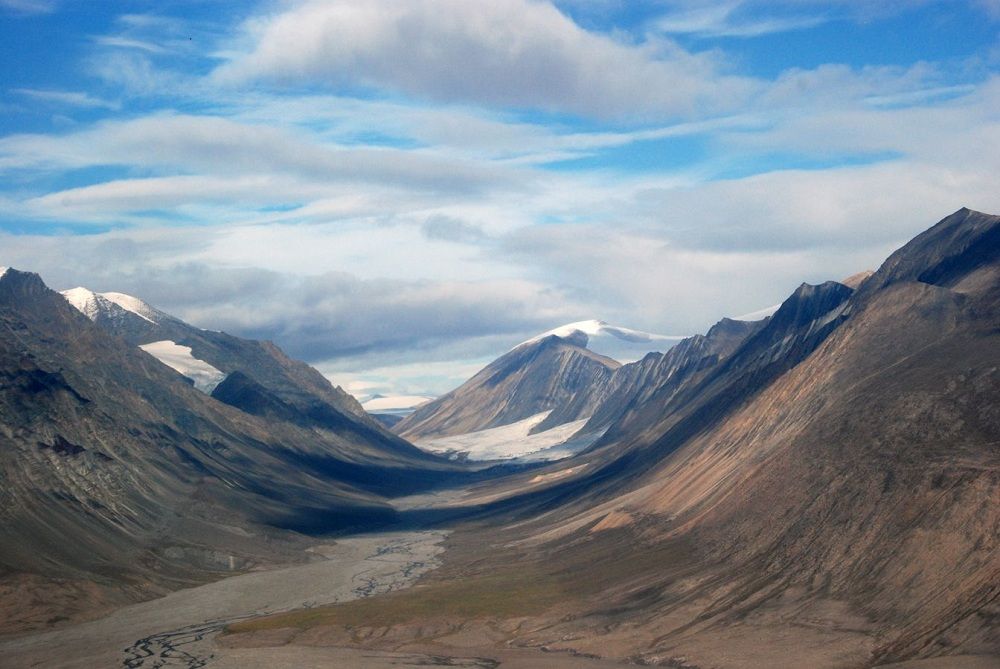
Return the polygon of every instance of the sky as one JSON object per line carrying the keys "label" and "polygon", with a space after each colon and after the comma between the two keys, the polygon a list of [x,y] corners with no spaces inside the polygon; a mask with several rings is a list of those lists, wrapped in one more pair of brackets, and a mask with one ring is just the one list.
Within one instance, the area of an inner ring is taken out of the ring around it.
{"label": "sky", "polygon": [[664,335],[702,333],[721,317],[745,314],[782,301],[803,281],[815,283],[876,267],[892,250],[961,206],[1000,214],[1000,0],[463,0],[235,1],[223,0],[0,0],[0,264],[38,272],[51,287],[127,292],[201,327],[274,341],[355,394],[441,394],[517,343],[563,323],[595,318]]}

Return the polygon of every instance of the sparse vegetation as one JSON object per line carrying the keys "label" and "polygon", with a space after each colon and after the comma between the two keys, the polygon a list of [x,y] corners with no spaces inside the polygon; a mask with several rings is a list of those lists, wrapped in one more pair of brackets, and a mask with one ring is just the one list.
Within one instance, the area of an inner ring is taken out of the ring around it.
{"label": "sparse vegetation", "polygon": [[573,596],[567,583],[529,567],[514,569],[490,575],[475,576],[462,580],[427,584],[399,592],[328,606],[294,611],[235,623],[227,628],[226,633],[242,633],[281,628],[306,629],[319,626],[382,627],[441,618],[459,618],[465,620],[479,618],[505,618],[537,614]]}

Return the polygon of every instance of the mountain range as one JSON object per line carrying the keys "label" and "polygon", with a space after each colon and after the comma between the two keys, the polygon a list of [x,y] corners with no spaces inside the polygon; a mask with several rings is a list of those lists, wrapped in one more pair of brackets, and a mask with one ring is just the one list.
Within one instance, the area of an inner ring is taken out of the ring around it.
{"label": "mountain range", "polygon": [[[409,633],[425,639],[437,654],[458,652],[446,641],[433,642],[413,629],[449,630],[449,639],[503,637],[504,644],[644,665],[683,667],[891,667],[989,667],[1000,657],[1000,243],[1000,218],[962,208],[891,255],[876,272],[798,288],[768,317],[756,322],[722,321],[705,334],[621,367],[587,357],[573,341],[547,337],[503,356],[428,412],[408,418],[410,429],[447,429],[448,420],[475,415],[471,403],[519,417],[521,394],[509,392],[519,366],[545,375],[525,388],[548,387],[574,364],[598,370],[602,384],[581,384],[564,414],[605,426],[601,437],[572,457],[470,489],[447,507],[471,509],[477,524],[456,540],[451,566],[424,590],[392,600],[402,611],[435,590],[476,593],[480,583],[520,594],[506,616],[468,619],[468,602],[439,604],[436,625],[399,615],[394,627],[361,647],[402,650]],[[300,621],[291,614],[234,627],[234,643],[293,622],[309,640],[344,639],[341,608]],[[489,397],[490,383],[500,372],[500,407]],[[546,607],[528,604],[537,597],[549,598]]]}
{"label": "mountain range", "polygon": [[[274,651],[342,645],[380,652],[421,653],[455,664],[475,651],[479,667],[506,652],[537,650],[540,658],[678,667],[890,667],[921,669],[996,666],[1000,648],[1000,217],[961,208],[896,251],[874,272],[798,288],[771,313],[753,321],[722,319],[705,333],[675,341],[586,320],[518,344],[450,393],[418,407],[388,432],[343,392],[272,345],[196,329],[123,295],[50,291],[36,275],[8,269],[0,278],[0,405],[4,517],[0,555],[8,602],[30,584],[46,603],[7,628],[36,627],[56,611],[82,611],[83,594],[96,587],[108,607],[236,570],[294,560],[302,535],[384,528],[407,509],[426,526],[445,523],[452,530],[443,566],[415,588],[378,597],[363,606],[335,605],[273,615],[231,624],[225,644]],[[622,363],[587,347],[599,335],[665,348]],[[467,463],[479,459],[514,459],[507,468]]]}

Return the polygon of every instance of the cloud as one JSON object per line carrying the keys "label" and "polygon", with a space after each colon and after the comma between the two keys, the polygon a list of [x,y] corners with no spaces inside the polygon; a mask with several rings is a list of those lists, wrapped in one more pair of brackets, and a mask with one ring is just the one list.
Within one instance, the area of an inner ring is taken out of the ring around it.
{"label": "cloud", "polygon": [[1000,0],[975,0],[975,4],[978,6],[992,18],[1000,20]]}
{"label": "cloud", "polygon": [[156,54],[160,54],[167,53],[167,49],[159,45],[147,41],[119,36],[98,36],[94,41],[99,45],[118,48],[135,49],[149,53]]}
{"label": "cloud", "polygon": [[395,91],[425,99],[514,108],[531,108],[602,117],[634,117],[685,114],[707,109],[732,108],[756,86],[750,80],[721,74],[712,56],[691,54],[666,41],[641,44],[620,42],[606,35],[585,30],[550,4],[523,0],[471,3],[460,0],[421,0],[414,2],[386,2],[363,0],[348,2],[310,2],[246,23],[248,48],[215,71],[217,81],[236,85],[257,79],[295,85],[320,83],[338,90],[360,86]]}
{"label": "cloud", "polygon": [[511,171],[417,150],[403,150],[386,147],[346,147],[326,144],[307,134],[260,124],[244,124],[214,116],[158,114],[133,120],[104,122],[91,129],[66,135],[14,135],[0,139],[0,169],[67,169],[106,165],[122,165],[185,171],[207,171],[217,175],[275,173],[331,181],[395,184],[437,192],[473,191],[513,183]]}
{"label": "cloud", "polygon": [[295,356],[311,361],[354,356],[385,357],[386,351],[412,352],[476,338],[541,331],[569,316],[572,302],[558,291],[536,282],[513,278],[451,280],[362,278],[347,272],[328,271],[318,274],[277,272],[257,267],[236,267],[197,260],[198,256],[211,255],[216,242],[228,243],[232,238],[164,230],[135,233],[117,232],[79,238],[1,236],[3,264],[39,272],[50,286],[58,289],[81,285],[100,291],[113,290],[132,294],[197,326],[226,331],[248,337],[274,340]]}
{"label": "cloud", "polygon": [[427,239],[456,242],[472,242],[484,240],[486,236],[481,227],[452,217],[440,214],[436,214],[426,218],[421,227],[421,231]]}
{"label": "cloud", "polygon": [[737,0],[733,0],[726,2],[704,3],[682,6],[658,18],[654,23],[654,28],[662,33],[671,34],[693,35],[701,37],[757,37],[774,33],[786,32],[814,27],[827,21],[829,17],[822,15],[765,16],[752,16],[740,11],[746,4]]}
{"label": "cloud", "polygon": [[9,91],[35,100],[85,108],[100,108],[112,110],[120,110],[120,104],[95,97],[87,93],[70,91],[45,90],[26,88],[14,88]]}
{"label": "cloud", "polygon": [[5,9],[13,13],[26,15],[37,14],[48,14],[55,11],[57,4],[54,0],[0,0],[0,8]]}

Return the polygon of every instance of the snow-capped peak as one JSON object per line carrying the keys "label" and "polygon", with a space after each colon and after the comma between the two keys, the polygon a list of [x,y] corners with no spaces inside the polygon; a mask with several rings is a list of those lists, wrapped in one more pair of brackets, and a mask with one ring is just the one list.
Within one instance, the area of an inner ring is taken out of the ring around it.
{"label": "snow-capped peak", "polygon": [[609,335],[621,340],[634,343],[658,341],[678,341],[681,337],[654,334],[623,327],[612,325],[602,320],[591,319],[567,324],[545,332],[522,343],[530,343],[553,335],[562,338],[570,337],[577,333],[582,333],[591,336]]}
{"label": "snow-capped peak", "polygon": [[117,307],[138,316],[151,323],[156,323],[159,312],[138,298],[117,292],[96,293],[82,286],[60,292],[65,299],[78,310],[92,320],[96,320],[101,313],[108,313]]}
{"label": "snow-capped peak", "polygon": [[554,328],[521,343],[518,347],[536,342],[553,335],[564,339],[584,340],[587,349],[624,362],[637,359],[652,351],[665,351],[684,337],[678,336],[656,334],[610,324],[603,320],[592,319],[570,323]]}
{"label": "snow-capped peak", "polygon": [[135,297],[126,294],[115,292],[108,292],[100,294],[101,296],[124,309],[141,317],[152,323],[156,323],[159,312],[143,301]]}
{"label": "snow-capped peak", "polygon": [[9,268],[7,267],[0,267],[0,278],[2,278],[6,273]]}

